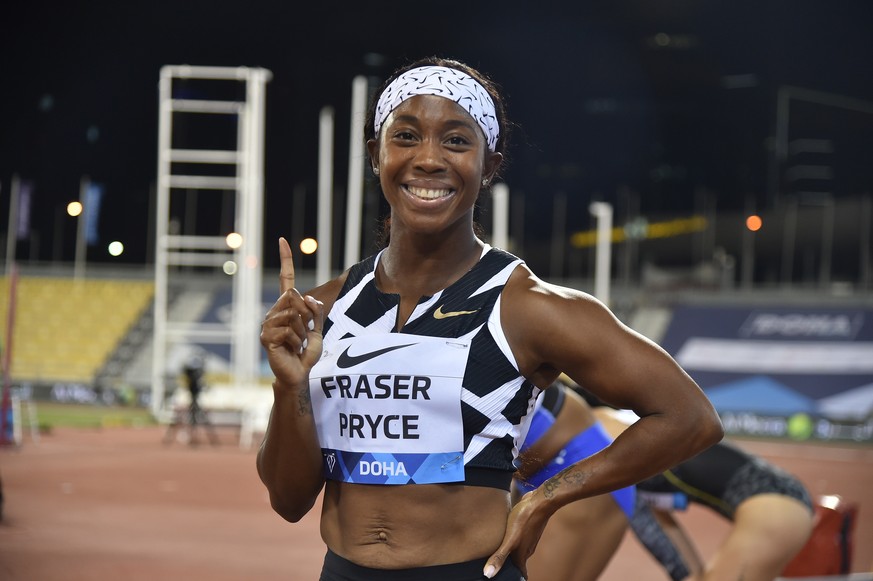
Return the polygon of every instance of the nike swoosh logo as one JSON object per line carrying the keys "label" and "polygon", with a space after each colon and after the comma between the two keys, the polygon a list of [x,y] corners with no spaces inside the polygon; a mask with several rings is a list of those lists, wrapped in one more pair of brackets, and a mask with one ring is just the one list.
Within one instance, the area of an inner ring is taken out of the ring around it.
{"label": "nike swoosh logo", "polygon": [[442,312],[442,304],[433,314],[434,318],[439,320],[447,318],[452,317],[471,314],[478,312],[478,310],[466,311],[456,311]]}
{"label": "nike swoosh logo", "polygon": [[415,344],[408,344],[404,345],[398,345],[385,348],[355,356],[349,355],[349,346],[338,358],[336,364],[338,368],[348,368],[362,363],[389,352],[414,345]]}

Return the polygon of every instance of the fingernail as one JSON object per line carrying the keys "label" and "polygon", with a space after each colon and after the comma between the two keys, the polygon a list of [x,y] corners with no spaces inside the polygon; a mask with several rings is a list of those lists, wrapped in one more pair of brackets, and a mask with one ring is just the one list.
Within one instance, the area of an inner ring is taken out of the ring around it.
{"label": "fingernail", "polygon": [[484,576],[489,579],[493,578],[494,575],[496,571],[495,567],[492,565],[488,565],[484,570]]}
{"label": "fingernail", "polygon": [[315,327],[314,320],[310,320],[308,324],[309,331],[310,330],[314,330]]}
{"label": "fingernail", "polygon": [[302,343],[302,349],[304,350],[307,348],[308,344],[308,339],[304,339]]}

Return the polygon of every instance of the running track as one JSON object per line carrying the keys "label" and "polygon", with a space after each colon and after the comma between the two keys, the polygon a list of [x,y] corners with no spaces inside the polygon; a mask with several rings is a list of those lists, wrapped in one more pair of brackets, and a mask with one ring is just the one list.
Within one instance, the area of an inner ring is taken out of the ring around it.
{"label": "running track", "polygon": [[[160,445],[163,428],[58,429],[36,442],[26,439],[21,448],[0,447],[0,474],[6,499],[3,521],[0,525],[0,579],[7,581],[135,581],[207,579],[211,581],[315,581],[324,550],[318,534],[317,507],[299,524],[286,523],[273,513],[254,469],[255,450],[240,450],[234,429],[220,428],[220,446]],[[796,474],[814,494],[835,493],[860,504],[860,517],[856,532],[853,572],[870,571],[873,560],[873,447],[816,446],[766,441],[741,441],[742,445]],[[606,581],[667,581],[666,577],[629,534],[602,579]],[[725,523],[705,511],[694,508],[679,517],[694,533],[702,553],[708,555],[727,531]]]}

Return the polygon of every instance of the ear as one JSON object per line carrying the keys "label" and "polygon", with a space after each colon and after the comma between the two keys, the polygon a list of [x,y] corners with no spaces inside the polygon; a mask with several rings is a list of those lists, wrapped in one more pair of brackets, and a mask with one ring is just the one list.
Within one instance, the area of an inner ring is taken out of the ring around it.
{"label": "ear", "polygon": [[498,152],[493,152],[486,150],[482,175],[483,179],[487,179],[489,183],[492,182],[503,161],[503,154]]}
{"label": "ear", "polygon": [[374,139],[370,139],[366,141],[366,145],[372,168],[378,168],[379,162],[379,144],[378,140]]}

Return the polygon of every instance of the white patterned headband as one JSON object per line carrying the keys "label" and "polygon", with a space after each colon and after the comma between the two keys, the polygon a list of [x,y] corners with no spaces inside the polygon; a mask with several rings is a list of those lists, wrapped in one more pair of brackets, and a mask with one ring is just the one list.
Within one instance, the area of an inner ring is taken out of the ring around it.
{"label": "white patterned headband", "polygon": [[375,111],[374,130],[377,135],[389,114],[405,100],[416,95],[435,95],[447,98],[457,103],[469,113],[481,128],[485,136],[489,150],[495,151],[499,135],[499,125],[492,98],[480,83],[470,76],[453,68],[438,66],[423,66],[406,71],[393,80],[380,95]]}

